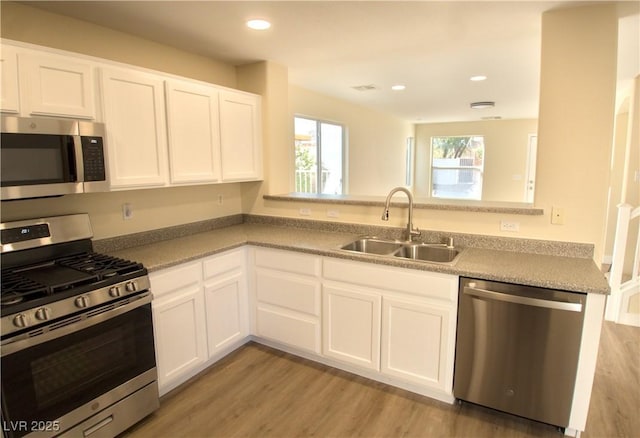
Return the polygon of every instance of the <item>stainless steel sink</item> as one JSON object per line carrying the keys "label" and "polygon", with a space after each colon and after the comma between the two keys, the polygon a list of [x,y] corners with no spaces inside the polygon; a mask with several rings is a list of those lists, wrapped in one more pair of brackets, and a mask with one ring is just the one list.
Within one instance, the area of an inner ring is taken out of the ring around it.
{"label": "stainless steel sink", "polygon": [[356,240],[340,248],[344,250],[370,254],[385,255],[391,255],[402,247],[402,243],[400,242],[385,240],[369,237],[365,237]]}
{"label": "stainless steel sink", "polygon": [[452,263],[459,254],[459,249],[448,247],[445,245],[415,244],[408,244],[402,246],[399,250],[394,253],[394,256],[410,259],[438,263]]}
{"label": "stainless steel sink", "polygon": [[362,237],[339,248],[343,250],[360,253],[402,258],[432,263],[449,264],[453,264],[460,253],[459,249],[442,244],[433,244],[406,242],[402,242],[391,240],[387,240],[374,237]]}

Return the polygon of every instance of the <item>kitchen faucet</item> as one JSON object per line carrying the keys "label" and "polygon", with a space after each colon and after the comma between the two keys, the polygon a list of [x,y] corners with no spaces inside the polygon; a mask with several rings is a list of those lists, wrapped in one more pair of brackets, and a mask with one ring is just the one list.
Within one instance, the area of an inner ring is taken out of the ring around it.
{"label": "kitchen faucet", "polygon": [[415,237],[419,236],[421,233],[416,227],[414,230],[412,221],[413,217],[413,196],[411,192],[406,188],[401,186],[392,189],[389,193],[386,199],[384,208],[383,213],[381,219],[384,221],[388,221],[389,217],[389,211],[391,199],[394,194],[399,191],[403,192],[407,195],[409,203],[408,210],[408,220],[406,234],[406,240],[410,242]]}

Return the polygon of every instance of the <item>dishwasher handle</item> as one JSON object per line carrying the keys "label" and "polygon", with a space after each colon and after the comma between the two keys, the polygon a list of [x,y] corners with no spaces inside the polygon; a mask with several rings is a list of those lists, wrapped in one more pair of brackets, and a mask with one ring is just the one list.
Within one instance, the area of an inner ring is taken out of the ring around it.
{"label": "dishwasher handle", "polygon": [[471,296],[493,300],[545,308],[577,312],[582,312],[582,303],[575,303],[534,298],[482,289],[473,286],[473,282],[467,286],[464,287],[464,294]]}

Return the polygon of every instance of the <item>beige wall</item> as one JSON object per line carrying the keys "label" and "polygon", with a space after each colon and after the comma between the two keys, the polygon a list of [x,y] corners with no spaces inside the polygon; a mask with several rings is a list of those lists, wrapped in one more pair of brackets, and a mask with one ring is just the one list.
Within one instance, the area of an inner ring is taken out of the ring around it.
{"label": "beige wall", "polygon": [[[261,87],[267,110],[265,117],[265,183],[252,183],[74,196],[51,200],[2,203],[2,219],[60,212],[89,211],[96,226],[96,236],[100,237],[198,220],[206,216],[216,217],[241,211],[259,214],[298,217],[300,207],[311,208],[311,219],[332,220],[326,216],[326,209],[339,210],[339,221],[381,225],[379,209],[354,206],[321,206],[314,204],[264,201],[261,194],[287,192],[290,186],[292,155],[292,109],[288,108],[287,69],[270,63],[238,70],[238,81],[232,67],[97,26],[48,14],[26,6],[2,2],[2,37],[106,57],[226,85],[236,85],[249,91]],[[508,236],[595,243],[597,261],[602,254],[612,128],[615,79],[617,21],[614,5],[605,4],[553,11],[543,16],[542,71],[539,129],[538,180],[535,205],[545,210],[545,216],[537,217],[482,213],[418,210],[413,221],[419,228],[498,235],[500,219],[520,222],[520,233],[503,233]],[[566,225],[550,225],[551,206],[564,207]],[[125,201],[134,204],[134,220],[125,222],[119,219],[121,206]],[[405,226],[407,212],[392,209],[389,226]],[[217,206],[216,197],[219,190],[225,191],[225,204]],[[194,66],[188,73],[183,70],[191,61]],[[366,168],[367,163],[353,163]]]}
{"label": "beige wall", "polygon": [[[406,167],[405,162],[406,142],[408,137],[414,137],[413,125],[396,117],[323,95],[295,86],[289,86],[289,99],[291,119],[296,115],[305,116],[343,124],[347,130],[347,156],[348,194],[355,195],[386,195],[391,188],[405,184]],[[294,191],[292,184],[289,189],[283,192]]]}
{"label": "beige wall", "polygon": [[[3,202],[1,208],[1,216],[2,222],[28,218],[32,218],[79,213],[89,213],[95,238],[105,238],[194,222],[241,213],[242,207],[240,184],[221,184],[200,186],[137,190],[118,192],[66,195],[62,197],[33,200],[26,200]],[[128,220],[122,219],[122,207],[123,203],[130,203],[134,216]],[[218,195],[222,195],[222,206],[218,202]]]}
{"label": "beige wall", "polygon": [[565,210],[565,225],[548,227],[549,238],[586,240],[596,244],[596,260],[601,260],[603,252],[607,194],[609,183],[609,168],[613,136],[617,51],[617,20],[615,4],[604,4],[565,9],[544,13],[542,23],[542,55],[536,205],[548,211],[554,206]]}
{"label": "beige wall", "polygon": [[[34,217],[84,212],[89,213],[96,238],[103,238],[242,213],[241,188],[239,183],[216,185],[75,195],[39,200],[3,202],[1,206],[1,221],[6,221]],[[42,11],[33,7],[2,1],[1,6],[1,20],[0,37],[80,53],[166,72],[231,87],[236,87],[236,76],[235,67],[204,57],[181,51],[133,36],[77,20]],[[133,218],[124,222],[122,218],[122,207],[123,203],[131,203],[133,210]],[[218,204],[218,195],[223,195],[223,205]]]}
{"label": "beige wall", "polygon": [[50,13],[24,4],[2,1],[0,5],[0,37],[50,47],[135,65],[230,87],[236,87],[236,76],[234,67],[213,59],[190,53],[128,34],[72,18]]}
{"label": "beige wall", "polygon": [[[599,261],[603,253],[604,220],[606,213],[606,196],[608,188],[615,94],[617,18],[614,4],[603,4],[553,11],[543,15],[543,29],[537,179],[535,206],[544,209],[545,216],[522,216],[502,214],[430,210],[416,210],[414,220],[415,225],[424,229],[591,243],[596,245],[595,259]],[[311,219],[340,221],[382,225],[379,208],[351,206],[331,206],[309,203],[294,203],[257,199],[250,212],[258,214],[299,217],[299,208],[308,208],[311,212]],[[391,210],[389,226],[406,226],[406,211]],[[565,225],[551,225],[550,216],[552,207],[563,208],[565,216]],[[500,232],[499,226],[502,219],[519,222],[519,233]],[[337,210],[341,216],[337,219],[327,218],[327,210]],[[273,147],[291,149],[291,141],[286,141]],[[283,173],[292,172],[285,162],[279,164]],[[325,118],[337,119],[329,114]]]}
{"label": "beige wall", "polygon": [[492,120],[471,122],[421,124],[416,125],[416,179],[414,191],[416,196],[423,197],[430,197],[430,166],[431,136],[450,136],[483,135],[485,144],[482,201],[525,202],[525,192],[527,168],[527,157],[529,142],[529,134],[537,134],[537,120],[533,119],[523,120]]}

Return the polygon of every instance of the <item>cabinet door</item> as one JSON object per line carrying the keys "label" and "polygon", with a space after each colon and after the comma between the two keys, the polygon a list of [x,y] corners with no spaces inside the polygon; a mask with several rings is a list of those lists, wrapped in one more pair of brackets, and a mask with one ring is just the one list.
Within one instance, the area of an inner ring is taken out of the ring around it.
{"label": "cabinet door", "polygon": [[170,179],[173,184],[217,182],[220,177],[220,131],[219,124],[218,91],[213,87],[181,81],[166,81],[168,137],[170,172]]}
{"label": "cabinet door", "polygon": [[206,328],[203,293],[200,286],[191,287],[172,293],[152,303],[157,357],[158,379],[160,392],[164,393],[191,377],[207,359]]}
{"label": "cabinet door", "polygon": [[274,340],[280,343],[310,351],[319,354],[321,350],[320,307],[320,282],[316,277],[297,275],[280,271],[262,268],[257,268],[255,277],[256,289],[256,334],[261,337]]}
{"label": "cabinet door", "polygon": [[167,181],[167,155],[164,95],[163,89],[164,85],[163,78],[135,71],[103,68],[101,72],[101,80],[104,109],[104,115],[107,131],[109,163],[112,189],[163,186]]}
{"label": "cabinet door", "polygon": [[259,96],[251,95],[229,91],[222,91],[220,95],[220,119],[221,141],[222,177],[223,181],[234,181],[260,179],[262,175],[261,126],[259,106]]}
{"label": "cabinet door", "polygon": [[447,350],[449,343],[449,323],[451,310],[443,306],[432,305],[410,300],[392,299],[384,297],[383,301],[382,336],[382,373],[401,378],[406,381],[445,390],[447,364]]}
{"label": "cabinet door", "polygon": [[245,338],[248,334],[248,294],[245,275],[243,270],[237,270],[232,273],[228,273],[205,283],[205,300],[207,325],[208,355],[211,357],[222,351],[227,347]]}
{"label": "cabinet door", "polygon": [[30,115],[43,115],[95,119],[94,79],[93,66],[75,59],[63,56],[28,54],[19,54],[19,68],[21,78],[25,80],[22,90],[23,98],[23,113]]}
{"label": "cabinet door", "polygon": [[20,108],[19,101],[19,93],[18,70],[17,53],[13,48],[3,45],[0,54],[0,111],[7,113],[19,113]]}
{"label": "cabinet door", "polygon": [[323,288],[323,354],[336,359],[370,369],[379,371],[380,357],[380,336],[381,298],[379,294],[367,292],[347,285],[325,284]]}

